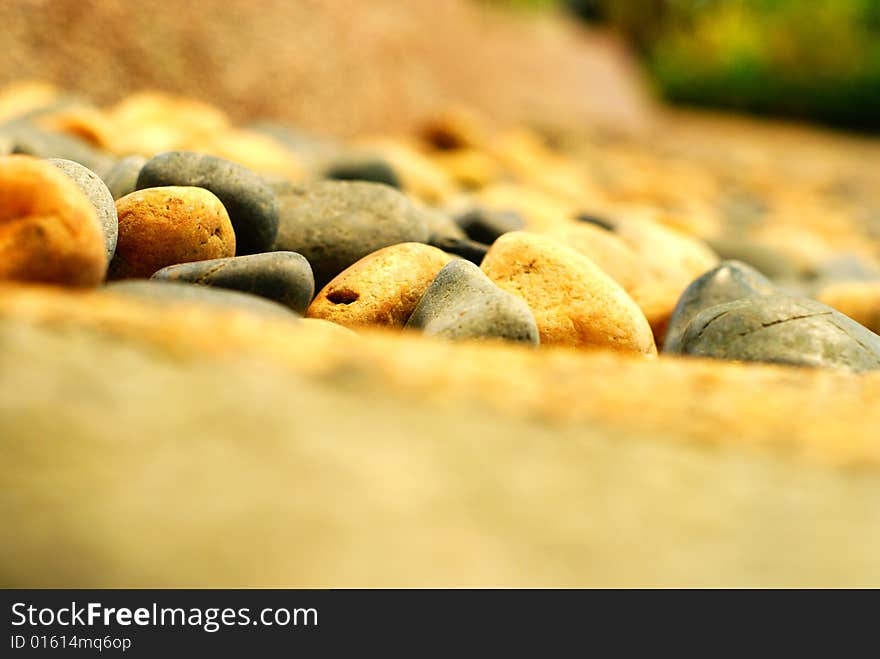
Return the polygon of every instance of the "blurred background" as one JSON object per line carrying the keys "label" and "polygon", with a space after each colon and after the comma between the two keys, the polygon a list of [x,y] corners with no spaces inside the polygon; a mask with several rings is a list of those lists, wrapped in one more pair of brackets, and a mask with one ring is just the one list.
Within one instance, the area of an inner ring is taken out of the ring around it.
{"label": "blurred background", "polygon": [[629,0],[498,0],[503,4],[533,10],[564,8],[589,25],[612,28],[636,50],[657,91],[670,102],[681,103],[808,119],[846,128],[873,131],[880,129],[880,2],[872,0]]}
{"label": "blurred background", "polygon": [[661,97],[674,102],[810,120],[848,129],[877,132],[880,124],[880,3],[876,0],[438,0],[424,2],[324,0],[202,1],[135,3],[116,0],[6,0],[0,4],[0,45],[5,53],[0,68],[0,84],[22,79],[44,79],[103,103],[117,100],[132,90],[156,87],[220,104],[235,117],[278,117],[336,134],[404,128],[445,102],[457,101],[507,120],[582,123],[631,130],[647,120],[652,99]]}

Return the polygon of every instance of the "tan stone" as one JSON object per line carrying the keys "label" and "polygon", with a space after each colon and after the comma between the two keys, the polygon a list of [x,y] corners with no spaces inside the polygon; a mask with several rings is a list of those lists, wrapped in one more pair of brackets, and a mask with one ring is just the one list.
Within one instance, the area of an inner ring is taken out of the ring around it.
{"label": "tan stone", "polygon": [[476,196],[479,202],[489,207],[503,209],[509,208],[517,211],[524,217],[527,229],[540,231],[560,224],[564,225],[576,215],[579,206],[557,196],[528,185],[520,185],[504,182],[499,182],[477,191]]}
{"label": "tan stone", "polygon": [[184,143],[184,149],[207,154],[226,159],[240,164],[260,174],[279,177],[284,180],[292,181],[301,180],[304,176],[303,166],[293,154],[270,137],[252,131],[240,130],[229,130]]}
{"label": "tan stone", "polygon": [[92,286],[97,285],[103,280],[107,267],[107,257],[103,235],[95,209],[75,183],[48,162],[26,156],[13,155],[0,158],[0,279]]}
{"label": "tan stone", "polygon": [[572,221],[548,227],[538,233],[549,236],[579,252],[593,261],[624,288],[630,294],[649,276],[637,255],[626,243],[612,233],[589,223]]}
{"label": "tan stone", "polygon": [[542,345],[594,346],[646,354],[657,354],[650,327],[643,313],[622,287],[589,258],[551,238],[523,232],[512,232],[503,235],[495,242],[483,261],[481,268],[497,285],[523,298],[532,310],[539,330]]}
{"label": "tan stone", "polygon": [[501,178],[502,170],[493,158],[481,151],[474,149],[459,149],[451,151],[439,151],[432,155],[434,162],[444,169],[451,178],[459,185],[470,189],[483,187]]}
{"label": "tan stone", "polygon": [[425,290],[443,267],[453,258],[439,249],[419,243],[399,243],[374,252],[361,259],[335,277],[316,297],[306,312],[307,317],[324,319],[349,327],[372,325],[403,327]]}
{"label": "tan stone", "polygon": [[683,232],[662,224],[638,213],[629,213],[624,210],[616,223],[615,234],[635,251],[655,282],[678,288],[683,291],[692,280],[717,265],[719,261],[718,256],[702,241]]}
{"label": "tan stone", "polygon": [[100,109],[90,106],[76,106],[78,107],[67,108],[40,118],[37,123],[48,130],[65,133],[82,139],[100,148],[109,148],[116,140],[117,127],[113,121]]}
{"label": "tan stone", "polygon": [[116,205],[119,222],[119,234],[115,256],[110,267],[110,279],[148,277],[167,265],[234,256],[236,242],[230,219],[224,206],[216,196],[206,189],[195,187],[169,186],[136,191],[117,200]]}
{"label": "tan stone", "polygon": [[192,99],[159,92],[140,92],[129,96],[109,110],[108,115],[115,125],[114,143],[108,147],[120,155],[138,154],[145,156],[151,156],[164,151],[180,149],[193,140],[203,139],[229,129],[229,121],[225,114],[215,107]]}
{"label": "tan stone", "polygon": [[855,320],[874,332],[880,334],[880,281],[851,281],[828,285],[821,290],[816,297],[819,301],[832,307]]}

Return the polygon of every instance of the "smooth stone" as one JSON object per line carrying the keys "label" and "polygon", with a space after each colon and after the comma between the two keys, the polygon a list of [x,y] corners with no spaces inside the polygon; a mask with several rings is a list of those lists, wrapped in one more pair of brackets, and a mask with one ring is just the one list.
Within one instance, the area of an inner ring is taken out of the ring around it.
{"label": "smooth stone", "polygon": [[845,281],[880,281],[880,265],[875,261],[870,261],[853,254],[844,254],[837,257],[819,263],[810,274],[818,286],[822,286]]}
{"label": "smooth stone", "polygon": [[236,163],[209,155],[184,151],[173,151],[157,155],[146,162],[138,175],[137,188],[141,189],[166,186],[193,186],[207,189],[219,198],[225,207],[234,228],[238,255],[269,251],[278,233],[279,213],[278,202],[272,190],[256,173]]}
{"label": "smooth stone", "polygon": [[147,159],[141,156],[134,155],[122,158],[114,164],[103,178],[106,185],[115,200],[133,192],[137,189],[137,180],[140,172]]}
{"label": "smooth stone", "polygon": [[269,299],[285,305],[299,314],[304,314],[314,295],[314,278],[308,261],[301,255],[291,252],[273,252],[267,253],[186,263],[169,266],[154,273],[151,279],[184,282],[241,291]]}
{"label": "smooth stone", "polygon": [[430,239],[429,244],[437,248],[466,260],[479,266],[487,253],[489,249],[489,245],[466,239],[448,237],[442,238]]}
{"label": "smooth stone", "polygon": [[542,345],[563,345],[579,347],[603,347],[618,351],[655,355],[656,349],[651,328],[644,314],[622,287],[590,259],[571,248],[545,236],[521,232],[510,232],[495,241],[482,263],[482,271],[498,286],[524,299],[534,315]]}
{"label": "smooth stone", "polygon": [[243,292],[170,281],[134,279],[109,283],[100,290],[110,293],[119,293],[145,300],[169,304],[204,305],[216,308],[241,309],[288,319],[297,319],[296,315],[287,307],[263,297]]}
{"label": "smooth stone", "polygon": [[693,318],[682,336],[680,354],[721,359],[777,363],[801,366],[845,369],[857,372],[880,369],[880,337],[827,305],[808,298],[773,295],[746,298],[709,307]]}
{"label": "smooth stone", "polygon": [[683,292],[676,305],[668,325],[663,345],[663,352],[675,353],[680,351],[682,337],[691,320],[702,311],[716,305],[749,297],[777,294],[781,292],[777,286],[754,268],[742,262],[729,260],[706,272],[692,282]]}
{"label": "smooth stone", "polygon": [[344,158],[332,162],[324,169],[324,177],[328,179],[350,181],[364,181],[385,184],[398,189],[401,189],[401,182],[394,169],[384,160],[377,158]]}
{"label": "smooth stone", "polygon": [[429,242],[445,239],[466,239],[467,235],[459,226],[451,214],[444,210],[432,207],[423,207],[419,209],[427,222],[429,233]]}
{"label": "smooth stone", "polygon": [[444,267],[427,289],[407,322],[406,327],[421,329],[425,335],[457,340],[495,338],[535,345],[539,345],[539,335],[533,314],[522,299],[498,287],[474,263],[461,259],[455,259]]}
{"label": "smooth stone", "polygon": [[616,224],[610,219],[594,213],[588,212],[581,212],[574,215],[574,220],[581,223],[590,224],[608,232],[613,232],[616,228]]}
{"label": "smooth stone", "polygon": [[386,185],[364,182],[332,181],[320,181],[303,185],[289,185],[279,194],[280,216],[279,232],[272,249],[280,251],[293,251],[303,255],[312,266],[317,289],[322,288],[337,275],[360,259],[384,247],[405,242],[426,242],[429,236],[426,219],[405,195]]}
{"label": "smooth stone", "polygon": [[114,161],[110,155],[96,148],[83,139],[68,134],[43,130],[25,121],[20,121],[5,125],[0,131],[8,136],[12,142],[12,153],[28,155],[46,159],[55,158],[73,161],[84,166],[102,177],[112,166]]}
{"label": "smooth stone", "polygon": [[492,210],[485,208],[474,208],[456,217],[456,221],[469,238],[477,242],[490,245],[499,237],[505,233],[521,230],[525,227],[525,222],[521,214],[512,210]]}
{"label": "smooth stone", "polygon": [[641,285],[654,279],[647,271],[637,253],[615,235],[591,224],[567,221],[544,229],[540,233],[574,249],[594,262],[623,287],[630,294]]}
{"label": "smooth stone", "polygon": [[106,273],[108,261],[105,239],[96,209],[76,182],[48,161],[22,155],[0,156],[0,279],[68,285],[95,286],[102,282]]}
{"label": "smooth stone", "polygon": [[108,188],[98,175],[79,163],[73,161],[60,159],[51,159],[47,161],[58,168],[73,181],[88,198],[95,209],[101,224],[105,241],[108,261],[112,259],[115,252],[118,235],[118,220],[113,196]]}
{"label": "smooth stone", "polygon": [[116,254],[110,265],[110,279],[147,278],[166,266],[234,256],[236,247],[236,238],[226,208],[214,194],[201,187],[168,186],[138,190],[116,201],[119,229]]}
{"label": "smooth stone", "polygon": [[411,242],[397,244],[381,249],[361,259],[342,272],[320,291],[307,310],[306,317],[325,319],[347,327],[374,325],[403,328],[425,291],[443,267],[450,261],[451,257],[440,250],[424,244]]}
{"label": "smooth stone", "polygon": [[801,267],[788,255],[772,247],[739,238],[722,238],[706,239],[707,244],[724,260],[739,261],[752,267],[768,278],[778,281],[794,280],[801,276]]}

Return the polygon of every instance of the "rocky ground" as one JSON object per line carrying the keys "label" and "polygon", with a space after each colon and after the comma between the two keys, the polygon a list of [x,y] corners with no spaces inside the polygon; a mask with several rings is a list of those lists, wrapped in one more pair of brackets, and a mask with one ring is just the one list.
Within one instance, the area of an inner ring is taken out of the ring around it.
{"label": "rocky ground", "polygon": [[367,130],[341,140],[287,121],[242,120],[221,106],[165,93],[139,93],[96,104],[51,85],[30,83],[0,90],[0,422],[2,513],[0,583],[11,586],[879,585],[880,534],[880,196],[874,184],[880,143],[803,127],[659,110],[637,133],[484,116],[477,102],[415,121],[409,132]]}

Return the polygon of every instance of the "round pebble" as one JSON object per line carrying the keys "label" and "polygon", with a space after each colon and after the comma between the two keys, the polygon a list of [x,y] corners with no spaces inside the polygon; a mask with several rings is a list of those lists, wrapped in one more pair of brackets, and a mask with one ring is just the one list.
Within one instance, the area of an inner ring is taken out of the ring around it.
{"label": "round pebble", "polygon": [[280,227],[273,249],[296,252],[306,257],[313,269],[317,288],[322,288],[337,275],[363,257],[384,247],[402,242],[425,242],[428,238],[428,230],[425,218],[404,195],[387,186],[368,182],[321,181],[305,185],[290,185],[279,196],[280,212]]}
{"label": "round pebble", "polygon": [[88,286],[98,285],[104,278],[107,267],[107,249],[96,210],[76,183],[49,162],[26,156],[12,155],[0,158],[0,279]]}
{"label": "round pebble", "polygon": [[92,171],[76,162],[60,159],[49,159],[50,163],[59,169],[72,180],[88,198],[95,209],[102,227],[106,248],[108,261],[113,258],[116,247],[118,232],[118,222],[114,199],[104,182]]}
{"label": "round pebble", "polygon": [[720,359],[765,362],[814,367],[837,368],[859,372],[880,369],[880,337],[832,308],[811,299],[773,295],[746,298],[709,307],[695,316],[688,325],[682,337],[680,350],[682,354]]}
{"label": "round pebble", "polygon": [[505,233],[521,230],[525,227],[525,221],[521,214],[515,211],[505,210],[492,210],[485,208],[473,208],[456,217],[456,221],[470,239],[485,244],[491,244],[499,237]]}
{"label": "round pebble", "polygon": [[498,287],[474,263],[461,259],[454,259],[442,269],[423,295],[408,321],[405,327],[420,329],[426,335],[456,340],[496,338],[535,345],[539,344],[539,334],[532,312],[521,298]]}
{"label": "round pebble", "polygon": [[122,197],[133,192],[137,189],[137,180],[140,172],[147,159],[141,156],[134,155],[122,158],[113,165],[104,177],[104,181],[114,200],[117,200]]}
{"label": "round pebble", "polygon": [[374,158],[346,158],[333,161],[326,168],[324,172],[325,178],[336,180],[355,181],[364,181],[385,184],[400,189],[401,183],[394,169],[385,160]]}
{"label": "round pebble", "polygon": [[321,290],[307,310],[307,316],[311,318],[321,318],[349,327],[372,325],[403,327],[406,323],[423,294],[439,272],[450,260],[450,256],[435,248],[419,243],[400,243],[379,250],[363,258],[342,272]]}
{"label": "round pebble", "polygon": [[747,297],[779,293],[780,291],[772,282],[751,266],[738,261],[728,260],[700,276],[689,285],[679,299],[671,317],[666,333],[663,346],[663,352],[674,353],[680,351],[682,335],[693,318],[703,310],[725,302],[730,302]]}
{"label": "round pebble", "polygon": [[493,244],[482,264],[482,269],[491,280],[503,289],[523,298],[533,313],[539,330],[541,345],[592,346],[645,354],[656,354],[656,348],[648,321],[637,305],[617,283],[592,261],[578,252],[548,237],[522,232],[512,232],[502,236]]}
{"label": "round pebble", "polygon": [[116,253],[110,267],[110,278],[117,279],[148,277],[166,266],[197,261],[228,257],[235,255],[236,239],[229,217],[224,206],[214,194],[201,187],[169,186],[139,190],[117,200],[116,206],[119,223],[119,234]]}
{"label": "round pebble", "polygon": [[314,295],[314,280],[311,268],[306,259],[298,254],[290,252],[267,253],[186,263],[169,266],[155,273],[151,279],[184,282],[235,290],[260,296],[283,304],[299,314],[304,314]]}
{"label": "round pebble", "polygon": [[432,238],[429,242],[429,244],[442,250],[478,265],[480,265],[488,251],[489,246],[466,238],[443,237],[439,238]]}
{"label": "round pebble", "polygon": [[173,151],[157,155],[146,162],[138,175],[137,188],[141,189],[164,186],[193,186],[203,188],[213,193],[224,205],[234,228],[239,255],[269,251],[278,233],[278,201],[269,186],[254,172],[236,163],[209,155],[183,151]]}

